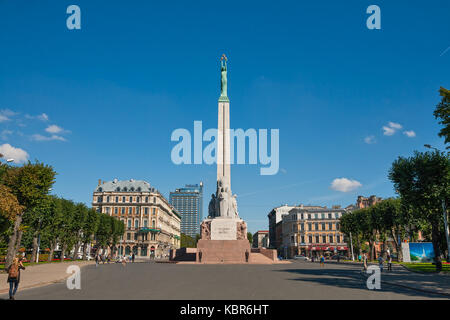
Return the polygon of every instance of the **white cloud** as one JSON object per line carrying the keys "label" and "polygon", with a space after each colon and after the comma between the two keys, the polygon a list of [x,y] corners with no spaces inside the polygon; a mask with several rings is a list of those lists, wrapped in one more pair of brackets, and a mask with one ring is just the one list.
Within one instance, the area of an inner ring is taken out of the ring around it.
{"label": "white cloud", "polygon": [[47,141],[56,140],[63,141],[67,141],[64,137],[56,135],[46,136],[45,136],[38,134],[34,134],[31,138],[36,141]]}
{"label": "white cloud", "polygon": [[9,135],[11,135],[13,132],[10,130],[5,130],[7,129],[3,130],[0,134],[0,139],[5,140],[7,140]]}
{"label": "white cloud", "polygon": [[412,130],[408,131],[404,131],[403,134],[404,134],[408,137],[412,138],[416,136],[416,133]]}
{"label": "white cloud", "polygon": [[387,136],[391,136],[395,134],[397,130],[401,129],[402,127],[403,126],[397,123],[392,122],[388,122],[388,126],[383,126],[382,128],[384,132],[383,134]]}
{"label": "white cloud", "polygon": [[331,189],[342,192],[348,192],[356,189],[362,186],[363,185],[359,182],[355,180],[350,180],[346,178],[337,178],[332,181],[331,185]]}
{"label": "white cloud", "polygon": [[364,138],[364,142],[368,144],[372,144],[376,143],[376,141],[375,136],[371,135],[372,136],[368,136]]}
{"label": "white cloud", "polygon": [[34,116],[27,114],[25,116],[26,119],[29,119],[34,120],[35,119],[46,122],[47,120],[48,122],[49,118],[47,114],[46,113],[42,113],[42,114],[35,116]]}
{"label": "white cloud", "polygon": [[27,161],[29,156],[27,152],[26,151],[19,148],[12,147],[11,145],[7,144],[2,144],[4,145],[0,145],[0,153],[4,155],[2,156],[6,159],[10,159],[10,158],[14,159],[14,162],[18,163],[25,162]]}
{"label": "white cloud", "polygon": [[384,132],[383,134],[387,136],[393,136],[391,135],[395,134],[395,132],[396,130],[389,127],[384,126],[381,128],[385,131]]}
{"label": "white cloud", "polygon": [[48,115],[44,113],[41,113],[43,114],[37,116],[37,119],[43,121],[48,121],[49,119]]}
{"label": "white cloud", "polygon": [[11,110],[7,109],[2,109],[4,110],[0,110],[0,122],[10,121],[11,120],[10,117],[12,117],[16,115],[17,113]]}
{"label": "white cloud", "polygon": [[44,130],[49,133],[54,133],[54,134],[63,132],[64,130],[64,129],[56,125],[51,125],[49,126]]}
{"label": "white cloud", "polygon": [[403,126],[397,123],[391,122],[388,123],[389,127],[396,129],[401,129],[402,127]]}

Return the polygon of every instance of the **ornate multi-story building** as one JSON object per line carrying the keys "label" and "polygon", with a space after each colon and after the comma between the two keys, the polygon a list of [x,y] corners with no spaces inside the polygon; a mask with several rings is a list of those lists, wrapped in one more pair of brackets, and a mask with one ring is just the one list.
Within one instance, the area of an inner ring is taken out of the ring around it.
{"label": "ornate multi-story building", "polygon": [[180,246],[180,225],[181,219],[180,215],[172,205],[154,188],[147,182],[133,179],[122,181],[115,180],[107,182],[98,181],[98,185],[93,193],[93,201],[92,206],[98,212],[110,215],[124,222],[126,230],[124,236],[120,240],[117,250],[119,255],[127,255],[134,253],[137,258],[151,258],[168,257],[171,249],[178,249]]}
{"label": "ornate multi-story building", "polygon": [[335,207],[331,208],[323,207],[307,207],[301,205],[290,210],[288,214],[282,216],[282,225],[283,243],[281,253],[284,257],[291,258],[295,255],[304,255],[309,257],[313,256],[317,257],[321,255],[331,255],[336,253],[348,255],[348,248],[344,238],[344,234],[340,232],[339,220],[342,215],[346,213],[346,210]]}

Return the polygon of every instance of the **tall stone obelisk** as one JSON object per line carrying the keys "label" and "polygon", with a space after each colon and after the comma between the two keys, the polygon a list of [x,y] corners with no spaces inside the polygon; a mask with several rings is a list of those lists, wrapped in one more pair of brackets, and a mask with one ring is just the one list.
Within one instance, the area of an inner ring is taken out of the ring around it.
{"label": "tall stone obelisk", "polygon": [[218,123],[217,146],[217,186],[216,193],[212,194],[208,209],[208,218],[204,220],[201,225],[201,238],[197,244],[197,249],[196,260],[200,263],[233,263],[250,262],[250,245],[247,239],[247,224],[238,216],[236,197],[231,191],[230,152],[230,103],[227,94],[227,59],[224,54],[221,58],[221,93],[218,103]]}
{"label": "tall stone obelisk", "polygon": [[[211,195],[211,199],[208,208],[208,217],[201,222],[201,238],[197,243],[197,247],[195,253],[195,259],[197,263],[258,263],[254,253],[251,252],[250,244],[247,238],[247,226],[244,220],[239,217],[237,207],[236,196],[231,193],[230,150],[230,102],[227,95],[227,58],[223,54],[220,61],[221,65],[221,94],[218,101],[218,124],[217,145],[216,149],[217,153],[217,178],[216,193]],[[188,248],[183,248],[171,253],[171,260],[177,260],[190,259],[193,252]],[[267,260],[270,262],[276,260],[276,250],[264,249],[264,255],[274,257]]]}
{"label": "tall stone obelisk", "polygon": [[222,181],[223,186],[227,187],[231,190],[230,154],[230,105],[227,93],[227,59],[224,54],[221,58],[221,94],[218,101],[218,129],[217,152],[217,181]]}

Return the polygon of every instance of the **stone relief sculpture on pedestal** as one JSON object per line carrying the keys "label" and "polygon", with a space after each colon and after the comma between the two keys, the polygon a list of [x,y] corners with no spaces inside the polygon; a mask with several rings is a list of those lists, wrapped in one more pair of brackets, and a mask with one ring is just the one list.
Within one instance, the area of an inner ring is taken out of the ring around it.
{"label": "stone relief sculpture on pedestal", "polygon": [[211,238],[210,233],[210,221],[204,221],[201,225],[201,239],[208,240],[212,239]]}

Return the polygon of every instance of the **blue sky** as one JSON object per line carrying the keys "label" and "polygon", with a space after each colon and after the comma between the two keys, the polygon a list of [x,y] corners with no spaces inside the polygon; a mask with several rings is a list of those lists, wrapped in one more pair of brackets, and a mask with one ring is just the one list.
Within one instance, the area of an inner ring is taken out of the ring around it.
{"label": "blue sky", "polygon": [[[26,151],[30,160],[36,159],[52,165],[58,173],[53,193],[89,204],[98,179],[142,179],[148,181],[165,195],[184,184],[203,181],[205,185],[205,212],[210,194],[215,190],[216,168],[208,165],[173,165],[169,154],[176,143],[170,141],[171,132],[179,127],[193,131],[193,120],[202,120],[204,129],[216,127],[219,90],[219,58],[224,52],[228,57],[228,92],[231,102],[231,128],[280,129],[280,171],[276,176],[259,175],[260,165],[232,165],[232,190],[237,194],[240,214],[247,222],[251,232],[267,228],[267,214],[271,208],[283,204],[347,205],[355,202],[357,195],[394,196],[393,189],[386,174],[395,157],[411,155],[414,150],[422,150],[425,142],[444,149],[443,140],[438,137],[439,126],[431,113],[439,100],[439,86],[450,87],[450,26],[448,1],[323,1],[316,3],[301,1],[170,1],[133,1],[132,5],[124,2],[88,1],[35,1],[25,4],[10,0],[2,0],[0,4],[0,144],[5,151],[5,144]],[[81,30],[68,30],[66,8],[73,3],[81,7]],[[366,9],[371,3],[381,7],[381,30],[368,30]],[[336,177],[359,181],[361,186],[346,192],[331,189],[331,183]],[[408,137],[403,131],[414,131],[415,137]]]}

